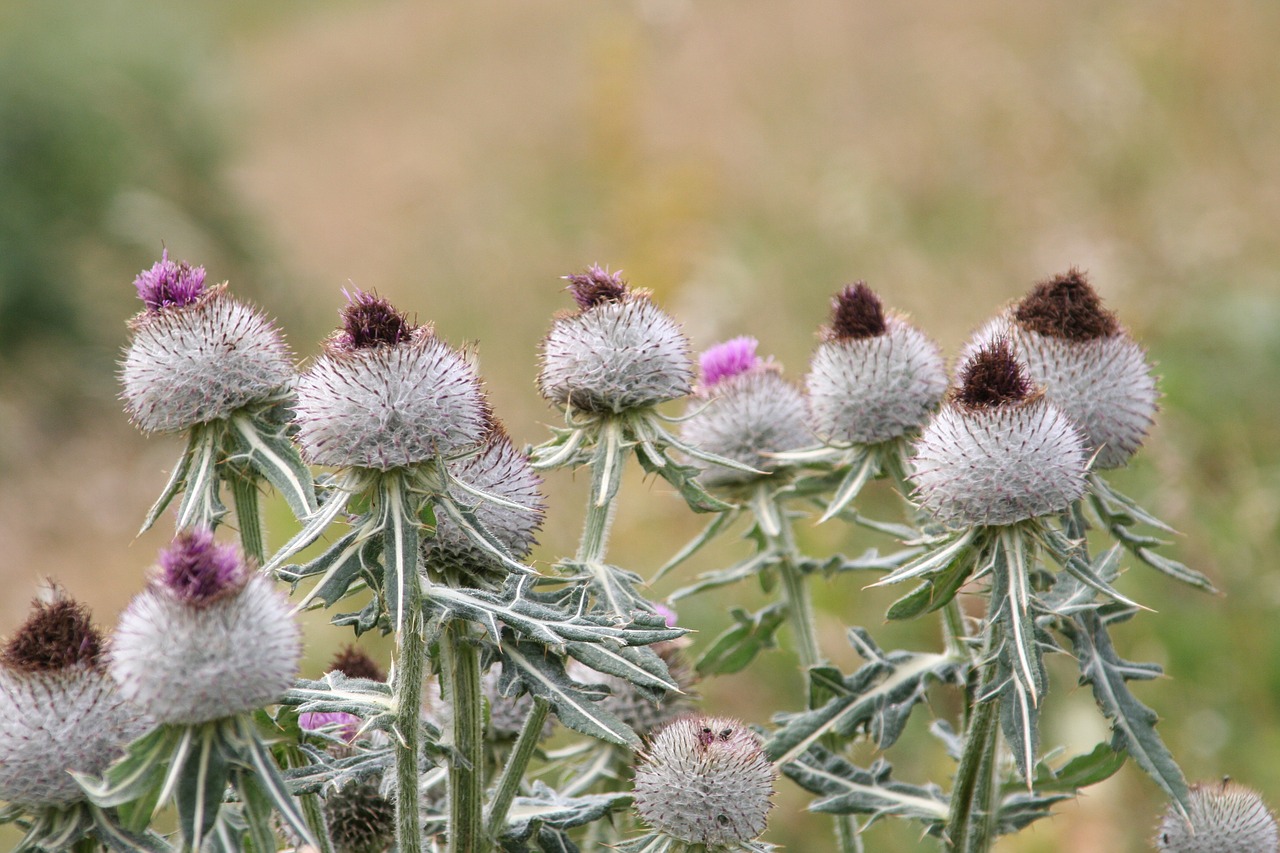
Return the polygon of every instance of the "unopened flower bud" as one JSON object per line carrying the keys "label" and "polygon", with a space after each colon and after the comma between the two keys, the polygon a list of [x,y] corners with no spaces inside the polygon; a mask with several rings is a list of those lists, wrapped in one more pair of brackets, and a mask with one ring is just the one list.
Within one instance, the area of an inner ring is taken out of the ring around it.
{"label": "unopened flower bud", "polygon": [[226,418],[238,409],[272,398],[288,386],[293,376],[293,357],[276,325],[262,313],[228,296],[224,286],[204,287],[204,269],[170,262],[166,257],[134,281],[147,308],[131,320],[132,337],[121,365],[122,398],[131,421],[144,432],[180,432],[198,424]]}
{"label": "unopened flower bud", "polygon": [[541,347],[542,366],[538,379],[539,391],[549,401],[560,407],[590,412],[618,412],[654,405],[689,394],[692,375],[688,342],[675,320],[654,305],[646,292],[630,289],[620,275],[593,266],[585,274],[569,276],[569,289],[579,307],[578,312],[557,317]]}
{"label": "unopened flower bud", "polygon": [[251,571],[233,547],[216,545],[207,529],[182,532],[160,558],[159,572],[123,613],[111,649],[110,669],[125,696],[150,712],[159,722],[195,724],[250,711],[274,702],[293,682],[301,652],[300,633],[285,599],[264,576]]}
{"label": "unopened flower bud", "polygon": [[1275,853],[1280,847],[1280,836],[1275,818],[1259,795],[1251,790],[1225,780],[1220,783],[1193,785],[1190,790],[1188,816],[1171,807],[1162,820],[1155,839],[1157,849],[1163,853]]}
{"label": "unopened flower bud", "polygon": [[[453,500],[473,507],[476,516],[485,529],[518,560],[527,556],[536,543],[535,535],[544,517],[544,503],[539,490],[542,480],[500,427],[495,426],[477,452],[448,463],[448,471],[452,478],[476,490],[519,505],[523,510],[507,506],[472,495],[454,485],[449,488]],[[477,546],[472,538],[442,513],[437,519],[434,536],[422,539],[423,560],[430,569],[469,578],[476,582],[505,578],[509,570],[491,554]]]}
{"label": "unopened flower bud", "polygon": [[305,458],[313,464],[386,470],[449,455],[480,441],[489,427],[489,413],[479,379],[467,359],[434,336],[428,327],[413,327],[383,299],[357,292],[344,312],[344,326],[328,342],[326,350],[298,380],[296,414],[298,440]]}
{"label": "unopened flower bud", "polygon": [[36,603],[32,614],[0,652],[0,800],[34,809],[65,806],[84,799],[84,793],[69,771],[98,776],[121,754],[129,741],[143,732],[149,723],[141,711],[125,701],[101,661],[102,637],[90,623],[88,611],[54,588],[51,601]]}
{"label": "unopened flower bud", "polygon": [[377,784],[367,778],[348,783],[324,797],[324,809],[327,825],[336,853],[380,853],[390,845],[395,835],[395,805],[382,795]]}
{"label": "unopened flower bud", "polygon": [[[683,426],[683,438],[698,449],[767,472],[775,471],[782,465],[769,454],[802,448],[812,442],[804,398],[800,390],[782,376],[780,367],[756,356],[757,340],[741,336],[708,349],[701,357],[703,383],[691,405],[693,411]],[[701,475],[702,481],[712,486],[744,484],[758,479],[759,475],[711,463]]]}
{"label": "unopened flower bud", "polygon": [[961,384],[950,401],[927,426],[916,445],[911,478],[922,504],[942,522],[955,526],[1004,525],[1061,511],[1083,494],[1087,458],[1080,434],[1068,419],[1031,384],[1007,340],[1001,338],[981,349],[962,369]]}
{"label": "unopened flower bud", "polygon": [[639,756],[634,785],[635,808],[642,819],[655,830],[687,844],[730,845],[755,841],[765,830],[774,789],[775,771],[763,752],[758,737],[740,721],[725,718],[694,716],[679,718],[653,736]]}
{"label": "unopened flower bud", "polygon": [[1104,469],[1122,467],[1141,445],[1153,424],[1158,392],[1144,351],[1103,305],[1081,270],[1074,269],[1036,285],[1024,299],[997,317],[976,334],[970,350],[1002,334],[1010,339],[1018,357],[1026,363],[1030,378],[1044,389],[1047,398],[1078,426],[1090,451],[1097,451],[1095,466]]}
{"label": "unopened flower bud", "polygon": [[940,404],[949,384],[940,348],[902,316],[884,313],[879,299],[864,282],[845,287],[833,300],[832,324],[821,332],[823,339],[813,355],[806,382],[814,432],[828,442],[872,444],[888,441],[921,428]]}

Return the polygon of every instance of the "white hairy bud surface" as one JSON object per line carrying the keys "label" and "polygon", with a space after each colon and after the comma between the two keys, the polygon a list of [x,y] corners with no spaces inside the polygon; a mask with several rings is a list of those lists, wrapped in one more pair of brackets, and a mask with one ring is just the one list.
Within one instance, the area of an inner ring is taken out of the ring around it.
{"label": "white hairy bud surface", "polygon": [[1191,786],[1189,812],[1190,823],[1172,807],[1166,812],[1155,838],[1156,848],[1163,853],[1275,853],[1280,847],[1280,835],[1275,818],[1259,795],[1250,789],[1225,781],[1221,783]]}

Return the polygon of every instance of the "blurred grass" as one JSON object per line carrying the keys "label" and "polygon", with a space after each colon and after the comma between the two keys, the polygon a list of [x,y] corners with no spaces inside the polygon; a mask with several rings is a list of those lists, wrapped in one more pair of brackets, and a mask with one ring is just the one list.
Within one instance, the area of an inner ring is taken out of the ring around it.
{"label": "blurred grass", "polygon": [[[960,4],[647,0],[450,6],[332,0],[322,4],[225,4],[215,12],[176,12],[145,1],[102,8],[78,39],[52,46],[64,29],[28,29],[24,45],[57,72],[29,78],[36,102],[88,117],[123,110],[89,56],[108,54],[181,69],[186,89],[143,74],[144,115],[190,129],[182,116],[213,116],[206,170],[227,193],[212,221],[173,212],[194,199],[181,180],[150,185],[157,203],[143,219],[111,219],[154,157],[178,151],[174,137],[136,131],[99,146],[94,131],[42,149],[62,186],[98,199],[59,212],[36,248],[81,273],[55,277],[62,306],[86,304],[90,344],[41,336],[19,361],[8,355],[0,388],[0,533],[6,543],[2,632],[18,624],[37,576],[57,575],[109,625],[166,537],[154,531],[129,548],[136,525],[179,448],[174,441],[138,439],[111,406],[110,351],[123,340],[131,277],[154,258],[160,240],[279,314],[302,356],[313,353],[349,282],[384,293],[456,342],[477,340],[496,409],[518,441],[539,442],[556,417],[533,392],[536,347],[553,311],[570,306],[557,277],[598,261],[619,268],[674,312],[700,348],[732,334],[754,334],[799,377],[832,290],[861,277],[954,352],[972,327],[1039,278],[1079,264],[1149,349],[1163,376],[1163,415],[1145,453],[1115,481],[1183,530],[1177,555],[1212,575],[1227,595],[1206,598],[1137,567],[1121,587],[1153,608],[1116,633],[1123,656],[1162,662],[1171,678],[1137,687],[1139,698],[1166,716],[1160,730],[1193,780],[1229,774],[1280,803],[1280,634],[1270,630],[1280,599],[1276,554],[1280,516],[1280,163],[1280,5],[1259,0],[1221,2]],[[1001,851],[1141,851],[1163,805],[1157,789],[1130,766],[1054,818],[1000,845]],[[667,489],[629,475],[611,557],[649,575],[702,521],[681,511]],[[865,624],[887,647],[936,643],[933,624],[883,625],[892,590],[863,591],[860,577],[817,582],[826,648],[849,665],[844,627]],[[796,703],[793,658],[785,649],[766,655],[752,671],[701,685],[707,707],[758,722]],[[548,561],[573,549],[586,482],[559,472],[547,483],[552,513],[537,557]],[[1087,747],[1102,729],[1087,693],[1058,678],[1044,738]],[[793,850],[825,850],[826,820],[802,815],[803,798],[784,781],[770,837]],[[943,778],[950,768],[919,718],[891,759],[903,779]],[[681,608],[702,643],[726,624],[728,604],[763,600],[746,588]],[[69,405],[46,406],[40,365],[79,360],[101,366],[73,379]],[[867,837],[876,851],[921,849],[916,828],[884,824]],[[814,553],[862,548],[859,534],[826,528],[802,532]],[[340,636],[317,622],[309,627],[308,665],[320,668]],[[75,177],[110,154],[129,180],[98,186]],[[88,240],[53,243],[67,221],[115,238],[111,252]],[[656,592],[743,552],[726,542]],[[25,155],[0,161],[0,179],[11,181],[29,166]],[[28,22],[11,3],[0,23]],[[275,506],[277,542],[290,528]]]}

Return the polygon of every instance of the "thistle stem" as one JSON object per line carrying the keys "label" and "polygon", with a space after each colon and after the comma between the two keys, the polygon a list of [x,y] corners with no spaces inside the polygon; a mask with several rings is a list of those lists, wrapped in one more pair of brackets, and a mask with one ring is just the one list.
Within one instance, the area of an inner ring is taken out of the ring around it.
{"label": "thistle stem", "polygon": [[491,848],[491,839],[485,834],[483,817],[483,718],[479,651],[469,638],[469,628],[463,623],[454,620],[447,627],[441,640],[441,671],[449,686],[447,698],[452,708],[452,738],[455,758],[449,764],[449,789],[450,811],[448,853],[487,853]]}
{"label": "thistle stem", "polygon": [[994,840],[992,806],[996,766],[995,755],[999,728],[998,699],[989,695],[997,677],[997,659],[988,652],[996,646],[997,637],[989,636],[979,685],[973,696],[973,704],[968,720],[965,743],[952,791],[946,834],[947,850],[953,853],[985,853],[990,850]]}
{"label": "thistle stem", "polygon": [[246,556],[251,558],[260,566],[265,563],[265,541],[262,524],[258,485],[256,478],[248,472],[237,472],[232,481],[232,492],[242,547]]}
{"label": "thistle stem", "polygon": [[512,752],[503,770],[486,817],[486,825],[490,838],[498,839],[504,827],[511,804],[518,791],[525,772],[537,748],[551,706],[545,699],[535,697],[529,713],[524,722]]}
{"label": "thistle stem", "polygon": [[397,637],[395,676],[396,725],[400,738],[400,747],[395,751],[397,788],[396,818],[398,850],[402,853],[421,853],[421,830],[419,812],[419,744],[421,720],[421,691],[426,652],[422,631],[421,598],[421,579],[416,567],[404,578],[405,611],[408,615]]}

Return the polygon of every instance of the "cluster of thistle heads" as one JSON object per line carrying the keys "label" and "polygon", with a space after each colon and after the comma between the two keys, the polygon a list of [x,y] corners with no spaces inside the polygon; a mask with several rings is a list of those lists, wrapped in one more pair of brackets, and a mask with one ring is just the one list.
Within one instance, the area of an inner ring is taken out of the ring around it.
{"label": "cluster of thistle heads", "polygon": [[[890,447],[900,449],[914,500],[936,523],[949,528],[1007,525],[1064,511],[1085,492],[1090,471],[1123,466],[1144,441],[1156,413],[1157,389],[1145,354],[1076,269],[1041,283],[982,327],[962,351],[953,380],[938,346],[861,281],[837,292],[803,383],[791,383],[750,337],[738,337],[705,350],[696,366],[679,324],[618,274],[596,267],[567,279],[577,310],[557,316],[541,348],[537,388],[574,425],[637,413],[690,396],[681,438],[711,459],[698,462],[701,484],[729,496],[795,465],[786,454],[810,448]],[[350,292],[340,327],[303,372],[271,319],[205,280],[205,269],[171,261],[166,255],[134,282],[145,309],[131,321],[132,338],[120,370],[126,412],[147,434],[179,434],[249,412],[277,417],[309,464],[359,472],[387,472],[443,463],[455,484],[501,500],[476,504],[479,521],[515,560],[528,558],[543,511],[539,477],[494,416],[472,358],[373,293]],[[33,810],[64,807],[85,797],[78,778],[100,776],[133,738],[158,725],[191,725],[251,712],[279,700],[297,675],[302,639],[286,596],[249,559],[202,526],[179,531],[108,642],[91,626],[86,610],[53,587],[0,653],[0,799]],[[656,705],[615,680],[612,709],[648,736],[634,772],[634,808],[653,830],[680,843],[720,851],[751,842],[764,832],[776,775],[752,729],[740,721],[685,713],[687,704]],[[1257,795],[1227,783],[1194,788],[1190,821],[1172,811],[1157,834],[1158,849],[1176,852],[1277,849],[1276,823]],[[442,517],[421,555],[433,578],[496,589],[509,568]],[[361,781],[326,802],[335,839],[351,838],[345,849],[378,850],[389,844],[390,805],[376,786]],[[362,720],[349,714],[303,714],[302,725],[354,741]],[[348,651],[333,666],[353,677],[386,680],[375,663]],[[680,642],[659,650],[673,672],[679,668]],[[510,702],[493,702],[493,727]]]}

